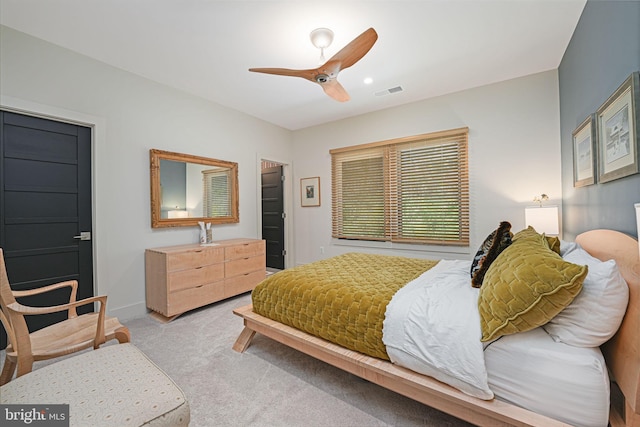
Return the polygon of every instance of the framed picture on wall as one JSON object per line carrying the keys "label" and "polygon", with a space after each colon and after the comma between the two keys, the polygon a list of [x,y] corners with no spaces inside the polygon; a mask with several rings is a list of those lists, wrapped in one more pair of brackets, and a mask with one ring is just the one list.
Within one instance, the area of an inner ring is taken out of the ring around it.
{"label": "framed picture on wall", "polygon": [[595,183],[595,148],[596,134],[595,115],[591,115],[580,124],[573,132],[573,156],[574,178],[574,187],[581,187],[593,184]]}
{"label": "framed picture on wall", "polygon": [[311,177],[309,178],[302,178],[300,186],[301,188],[301,203],[302,207],[320,206],[320,177]]}
{"label": "framed picture on wall", "polygon": [[621,178],[638,172],[638,128],[640,121],[638,109],[639,102],[639,72],[634,72],[625,81],[596,112],[597,122],[598,159],[599,182],[606,182]]}

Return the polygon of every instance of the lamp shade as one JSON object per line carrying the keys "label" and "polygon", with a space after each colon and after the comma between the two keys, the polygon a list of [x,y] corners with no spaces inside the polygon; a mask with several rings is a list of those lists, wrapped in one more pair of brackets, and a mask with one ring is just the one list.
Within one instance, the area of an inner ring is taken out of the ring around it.
{"label": "lamp shade", "polygon": [[525,208],[525,224],[532,227],[539,233],[544,233],[548,235],[559,235],[559,225],[558,206],[544,206],[542,207],[529,207]]}

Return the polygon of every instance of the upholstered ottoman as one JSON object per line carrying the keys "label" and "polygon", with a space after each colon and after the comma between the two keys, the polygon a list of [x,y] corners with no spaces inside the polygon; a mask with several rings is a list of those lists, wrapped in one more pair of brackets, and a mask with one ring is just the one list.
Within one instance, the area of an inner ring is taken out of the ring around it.
{"label": "upholstered ottoman", "polygon": [[142,352],[133,345],[128,343],[104,346],[99,349],[82,353],[40,368],[13,380],[0,388],[0,404],[69,404],[69,414],[70,426],[188,426],[190,418],[190,410],[184,394],[180,388]]}

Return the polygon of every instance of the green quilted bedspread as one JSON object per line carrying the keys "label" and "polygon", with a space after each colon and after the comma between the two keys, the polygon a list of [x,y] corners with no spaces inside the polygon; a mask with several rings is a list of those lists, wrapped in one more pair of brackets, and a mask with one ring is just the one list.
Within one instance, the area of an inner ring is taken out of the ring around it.
{"label": "green quilted bedspread", "polygon": [[435,265],[438,261],[402,257],[356,253],[349,253],[278,272],[261,282],[252,293],[253,311],[261,315],[356,351],[389,361],[382,339],[382,329],[386,308],[392,297],[399,289]]}

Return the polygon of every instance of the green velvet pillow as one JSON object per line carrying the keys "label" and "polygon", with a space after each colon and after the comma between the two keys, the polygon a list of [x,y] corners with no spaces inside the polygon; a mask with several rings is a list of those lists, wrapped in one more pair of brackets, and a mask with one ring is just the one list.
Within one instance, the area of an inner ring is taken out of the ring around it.
{"label": "green velvet pillow", "polygon": [[587,267],[565,262],[558,254],[551,250],[545,236],[537,233],[530,227],[514,235],[512,244],[504,250],[490,266],[485,276],[479,293],[478,308],[479,308],[483,342],[494,340],[501,336],[530,330],[545,324],[571,303],[581,290],[583,281],[587,274]]}
{"label": "green velvet pillow", "polygon": [[545,237],[550,249],[554,252],[558,254],[560,254],[560,241],[558,237],[550,236],[545,236]]}
{"label": "green velvet pillow", "polygon": [[[560,255],[560,239],[555,236],[547,236],[544,234],[542,234],[545,238],[549,248],[556,253]],[[530,237],[534,235],[539,235],[533,227],[530,226],[526,229],[522,230],[518,233],[519,237]]]}
{"label": "green velvet pillow", "polygon": [[549,248],[555,253],[560,254],[560,239],[555,236],[548,236],[545,234],[539,234],[533,227],[529,226],[527,228],[520,231],[513,236],[513,240],[516,240],[520,238],[538,238],[543,235]]}

